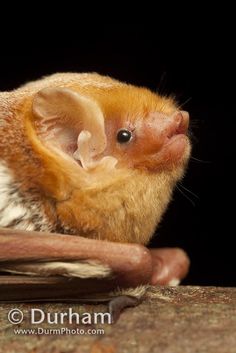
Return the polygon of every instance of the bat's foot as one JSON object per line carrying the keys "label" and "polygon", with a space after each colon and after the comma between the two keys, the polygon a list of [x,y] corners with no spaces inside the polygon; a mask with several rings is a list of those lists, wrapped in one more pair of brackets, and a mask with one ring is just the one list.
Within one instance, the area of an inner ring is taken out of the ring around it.
{"label": "bat's foot", "polygon": [[167,285],[174,286],[179,284],[183,278],[187,275],[190,265],[190,261],[186,253],[182,249],[178,248],[161,248],[157,249],[150,249],[151,254],[152,258],[153,270],[152,276],[150,284],[155,285]]}
{"label": "bat's foot", "polygon": [[116,323],[122,311],[126,308],[130,307],[134,307],[141,303],[141,299],[139,298],[127,295],[119,295],[121,296],[114,297],[114,298],[110,300],[109,305],[108,303],[109,312],[111,315],[112,319],[112,323]]}

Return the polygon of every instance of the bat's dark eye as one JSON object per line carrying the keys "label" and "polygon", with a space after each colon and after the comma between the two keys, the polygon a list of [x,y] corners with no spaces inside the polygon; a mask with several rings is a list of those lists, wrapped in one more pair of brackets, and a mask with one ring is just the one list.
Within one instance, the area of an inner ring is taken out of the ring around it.
{"label": "bat's dark eye", "polygon": [[117,141],[120,143],[126,143],[130,141],[132,137],[132,132],[126,129],[122,129],[118,131],[117,136]]}

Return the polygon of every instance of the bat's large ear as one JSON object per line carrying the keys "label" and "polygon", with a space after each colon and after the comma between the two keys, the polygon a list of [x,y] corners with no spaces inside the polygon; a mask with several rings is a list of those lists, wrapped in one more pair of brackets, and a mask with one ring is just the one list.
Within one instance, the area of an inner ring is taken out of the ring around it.
{"label": "bat's large ear", "polygon": [[103,113],[97,103],[91,99],[80,94],[70,89],[64,88],[47,88],[38,92],[34,98],[33,103],[33,113],[36,118],[35,124],[38,135],[48,146],[61,151],[80,161],[82,166],[85,167],[92,163],[92,158],[98,155],[104,151],[106,146],[106,138]]}

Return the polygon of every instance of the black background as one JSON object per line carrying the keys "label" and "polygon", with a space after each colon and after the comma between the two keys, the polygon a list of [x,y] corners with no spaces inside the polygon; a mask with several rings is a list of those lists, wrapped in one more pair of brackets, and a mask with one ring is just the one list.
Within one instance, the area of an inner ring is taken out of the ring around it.
{"label": "black background", "polygon": [[174,198],[151,245],[156,246],[182,246],[188,253],[192,261],[190,273],[184,283],[189,284],[236,286],[234,240],[235,234],[234,217],[235,201],[233,197],[234,187],[233,173],[235,158],[233,152],[235,141],[235,61],[233,55],[234,40],[230,20],[223,24],[221,15],[215,19],[212,13],[213,23],[208,22],[209,18],[201,13],[195,22],[190,15],[175,18],[174,23],[165,13],[165,20],[161,24],[157,18],[147,26],[142,23],[106,23],[102,22],[93,28],[88,24],[81,28],[69,24],[66,32],[61,24],[62,30],[58,31],[58,25],[52,25],[48,32],[40,32],[35,35],[35,29],[38,24],[28,26],[23,32],[15,28],[14,36],[4,36],[1,46],[0,65],[0,91],[12,89],[25,82],[54,72],[73,71],[82,72],[95,71],[133,84],[146,86],[155,91],[166,94],[174,93],[184,109],[190,111],[193,148],[192,156],[201,161],[191,160],[183,185],[198,196],[196,197],[184,189],[183,192],[192,202],[177,190],[174,194]]}

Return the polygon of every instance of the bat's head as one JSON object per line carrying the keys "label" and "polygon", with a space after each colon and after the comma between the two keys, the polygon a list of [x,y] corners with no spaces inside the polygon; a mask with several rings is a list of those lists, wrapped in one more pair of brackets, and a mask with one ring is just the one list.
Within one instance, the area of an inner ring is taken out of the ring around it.
{"label": "bat's head", "polygon": [[145,170],[151,173],[159,173],[163,171],[174,171],[178,169],[184,168],[189,156],[190,148],[189,140],[187,135],[189,122],[189,116],[187,112],[177,110],[176,108],[169,110],[162,106],[158,107],[158,103],[152,110],[152,104],[150,104],[150,108],[143,111],[141,107],[140,112],[129,113],[125,114],[120,118],[115,119],[112,115],[111,119],[107,119],[105,124],[108,143],[104,153],[112,156],[116,158],[118,162],[117,167],[127,167],[136,169]]}
{"label": "bat's head", "polygon": [[[41,191],[45,200],[53,202],[56,221],[63,231],[94,237],[105,238],[121,241],[147,242],[167,205],[174,185],[182,177],[190,152],[190,144],[187,135],[189,117],[187,112],[180,111],[173,99],[160,96],[146,89],[129,85],[95,74],[57,74],[45,79],[31,83],[19,89],[19,94],[24,97],[17,109],[19,115],[23,115],[24,133],[27,137],[27,147],[33,157],[30,172],[28,167],[28,189]],[[21,173],[18,167],[19,179]]]}

